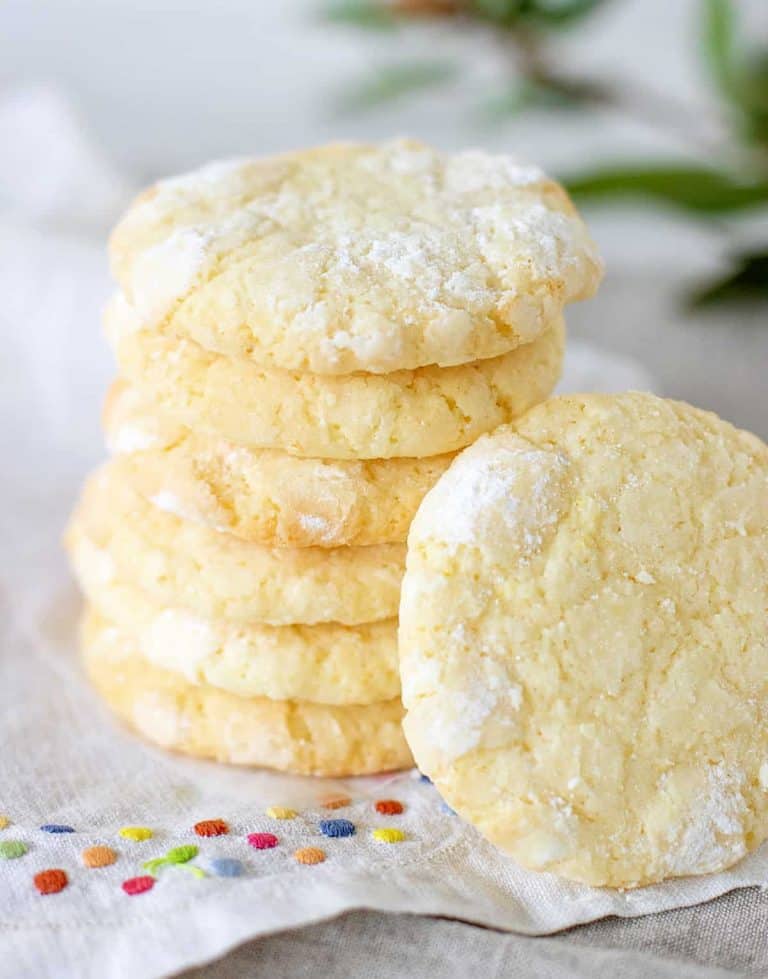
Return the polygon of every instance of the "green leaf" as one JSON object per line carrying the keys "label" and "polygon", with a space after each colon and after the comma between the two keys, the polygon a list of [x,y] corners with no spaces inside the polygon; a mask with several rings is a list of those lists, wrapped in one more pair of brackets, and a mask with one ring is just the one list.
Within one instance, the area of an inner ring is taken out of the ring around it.
{"label": "green leaf", "polygon": [[747,252],[734,256],[733,267],[725,276],[703,286],[696,291],[689,297],[690,305],[697,309],[719,305],[753,302],[768,303],[768,248],[761,251]]}
{"label": "green leaf", "polygon": [[513,25],[518,21],[523,10],[529,4],[529,0],[470,0],[469,7],[469,14],[496,24],[508,27]]}
{"label": "green leaf", "polygon": [[516,115],[527,109],[540,110],[571,110],[598,101],[598,93],[594,88],[567,82],[553,81],[551,84],[543,80],[523,80],[498,96],[487,100],[484,106],[486,116],[492,121]]}
{"label": "green leaf", "polygon": [[544,28],[550,27],[554,28],[567,27],[592,13],[595,9],[606,4],[609,0],[530,0],[524,12],[525,19],[531,23],[535,23]]}
{"label": "green leaf", "polygon": [[324,19],[332,23],[338,23],[365,28],[383,30],[392,30],[397,23],[392,11],[383,3],[376,0],[337,0],[327,7],[323,13]]}
{"label": "green leaf", "polygon": [[768,181],[750,181],[739,176],[696,165],[651,164],[608,167],[567,178],[563,181],[573,195],[583,201],[627,197],[650,199],[691,212],[718,214],[740,211],[768,205]]}
{"label": "green leaf", "polygon": [[735,11],[731,0],[703,0],[703,43],[705,58],[712,76],[720,92],[730,99],[734,98],[735,52]]}
{"label": "green leaf", "polygon": [[358,111],[393,101],[406,95],[427,89],[445,83],[458,75],[458,66],[451,62],[435,61],[433,62],[410,62],[384,67],[363,82],[357,90],[345,93],[339,103],[343,111]]}

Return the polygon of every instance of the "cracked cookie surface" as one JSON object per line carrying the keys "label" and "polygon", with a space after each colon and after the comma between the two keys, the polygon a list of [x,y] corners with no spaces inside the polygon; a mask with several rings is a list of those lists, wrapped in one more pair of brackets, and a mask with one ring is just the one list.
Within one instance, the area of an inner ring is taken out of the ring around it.
{"label": "cracked cookie surface", "polygon": [[539,339],[499,357],[449,368],[429,367],[380,375],[362,373],[333,376],[261,368],[248,360],[216,354],[191,341],[136,328],[136,315],[119,295],[106,312],[106,328],[122,374],[163,412],[195,431],[251,447],[278,449],[293,455],[329,459],[380,459],[439,455],[468,445],[481,434],[514,418],[549,395],[560,377],[564,350],[564,326],[560,319]]}
{"label": "cracked cookie surface", "polygon": [[406,733],[420,768],[429,775],[451,806],[523,865],[596,885],[632,886],[684,875],[714,872],[734,864],[768,835],[768,446],[707,412],[646,394],[555,398],[462,452],[422,503],[412,526],[400,612],[400,651]]}
{"label": "cracked cookie surface", "polygon": [[113,232],[110,248],[113,273],[146,328],[158,335],[192,339],[210,351],[247,358],[261,367],[326,374],[387,373],[432,365],[449,366],[499,356],[542,335],[568,302],[591,296],[599,282],[603,267],[585,227],[564,190],[535,167],[478,151],[445,154],[411,140],[380,145],[337,144],[264,159],[225,161],[159,183],[140,195]]}

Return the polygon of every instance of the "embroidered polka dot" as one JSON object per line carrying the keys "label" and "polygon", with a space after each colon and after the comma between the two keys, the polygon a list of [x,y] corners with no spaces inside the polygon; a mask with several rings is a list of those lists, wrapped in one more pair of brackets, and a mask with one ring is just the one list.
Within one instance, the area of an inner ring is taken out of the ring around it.
{"label": "embroidered polka dot", "polygon": [[258,832],[249,834],[247,838],[249,845],[256,849],[260,850],[273,848],[278,846],[279,840],[275,834]]}
{"label": "embroidered polka dot", "polygon": [[197,835],[203,837],[212,837],[226,835],[229,831],[229,826],[224,820],[218,819],[211,819],[198,822],[194,826],[194,830]]}
{"label": "embroidered polka dot", "polygon": [[348,797],[333,797],[322,802],[322,807],[329,810],[334,810],[346,807],[351,804],[351,799]]}
{"label": "embroidered polka dot", "polygon": [[138,895],[146,892],[152,889],[155,884],[155,879],[151,876],[139,876],[125,880],[121,885],[124,892],[130,896]]}
{"label": "embroidered polka dot", "polygon": [[6,829],[10,824],[10,819],[4,815],[0,815],[0,831]]}
{"label": "embroidered polka dot", "polygon": [[326,837],[337,838],[348,837],[354,835],[356,831],[355,826],[351,821],[344,819],[330,819],[321,821],[319,825],[320,830]]}
{"label": "embroidered polka dot", "polygon": [[380,828],[373,831],[372,836],[378,841],[392,844],[402,842],[406,838],[405,834],[402,830],[394,828]]}
{"label": "embroidered polka dot", "polygon": [[385,815],[399,815],[404,811],[404,807],[402,803],[397,800],[389,799],[385,799],[376,801],[375,808],[378,813]]}
{"label": "embroidered polka dot", "polygon": [[215,858],[210,861],[209,866],[210,872],[217,876],[232,878],[242,876],[244,872],[244,867],[240,860],[230,858]]}
{"label": "embroidered polka dot", "polygon": [[314,865],[324,862],[326,858],[325,852],[321,849],[314,847],[307,847],[296,850],[293,855],[297,862],[307,865]]}
{"label": "embroidered polka dot", "polygon": [[136,842],[140,842],[148,840],[152,838],[154,834],[150,828],[138,826],[129,826],[119,829],[119,835],[124,838]]}
{"label": "embroidered polka dot", "polygon": [[40,826],[40,830],[52,834],[63,834],[74,833],[75,831],[73,827],[65,824],[45,824]]}
{"label": "embroidered polka dot", "polygon": [[118,857],[117,852],[110,847],[103,845],[96,845],[86,848],[82,853],[82,860],[86,867],[93,868],[102,868],[114,864]]}
{"label": "embroidered polka dot", "polygon": [[34,884],[38,891],[43,895],[59,893],[68,885],[68,878],[64,870],[58,869],[47,869],[36,874],[33,879]]}
{"label": "embroidered polka dot", "polygon": [[276,806],[266,809],[266,815],[271,818],[281,820],[291,820],[297,817],[297,812],[293,809],[285,807]]}
{"label": "embroidered polka dot", "polygon": [[0,842],[0,859],[16,859],[25,855],[28,851],[28,847],[24,842],[17,840],[6,840]]}

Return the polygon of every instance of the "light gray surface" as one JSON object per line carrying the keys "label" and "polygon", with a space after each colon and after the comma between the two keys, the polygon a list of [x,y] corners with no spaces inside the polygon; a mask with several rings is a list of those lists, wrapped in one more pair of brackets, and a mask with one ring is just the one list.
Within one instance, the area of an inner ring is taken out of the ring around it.
{"label": "light gray surface", "polygon": [[364,912],[349,914],[327,923],[271,937],[241,947],[219,963],[183,974],[185,979],[260,979],[267,976],[288,979],[400,979],[434,979],[465,979],[479,973],[483,979],[603,979],[713,979],[726,976],[768,976],[768,895],[760,889],[751,889],[729,894],[706,905],[627,921],[609,919],[555,936],[539,938],[503,934],[451,921]]}

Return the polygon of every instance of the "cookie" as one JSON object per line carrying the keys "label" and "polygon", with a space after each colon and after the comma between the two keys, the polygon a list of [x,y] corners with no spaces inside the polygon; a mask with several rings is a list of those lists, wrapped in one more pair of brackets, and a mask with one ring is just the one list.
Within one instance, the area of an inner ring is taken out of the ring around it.
{"label": "cookie", "polygon": [[120,476],[147,499],[174,500],[188,520],[273,547],[318,547],[361,546],[405,541],[410,523],[423,496],[449,464],[452,454],[419,459],[410,458],[366,461],[307,459],[272,450],[250,449],[213,436],[198,434],[159,414],[134,387],[118,381],[109,394],[103,415],[109,448],[120,456]]}
{"label": "cookie", "polygon": [[195,342],[131,328],[136,319],[120,297],[107,310],[106,325],[122,373],[162,411],[195,431],[253,447],[280,449],[293,455],[332,459],[364,459],[439,455],[466,446],[481,434],[517,416],[549,395],[561,374],[564,342],[563,322],[558,320],[544,336],[501,357],[450,368],[429,367],[384,375],[362,374],[331,376],[264,369],[250,361],[212,353]]}
{"label": "cookie", "polygon": [[136,653],[129,636],[91,613],[84,618],[81,636],[85,669],[95,688],[115,713],[132,728],[153,743],[194,756],[237,764],[259,766],[295,773],[331,776],[348,776],[396,770],[413,764],[401,727],[402,708],[398,699],[365,706],[337,706],[241,697],[210,687],[191,685],[177,674],[152,666]]}
{"label": "cookie", "polygon": [[[89,479],[66,536],[73,566],[81,579],[136,581],[156,605],[185,609],[206,619],[227,619],[234,623],[259,623],[276,626],[328,622],[353,625],[396,617],[405,555],[405,545],[391,544],[354,548],[269,548],[197,525],[151,504],[121,481],[113,463],[109,463]],[[161,500],[163,506],[176,501]]]}
{"label": "cookie", "polygon": [[419,767],[429,775],[449,804],[521,864],[595,885],[627,886],[722,870],[761,844],[768,831],[768,446],[708,413],[649,394],[556,398],[466,449],[425,498],[411,527],[400,617],[400,651],[406,733]]}
{"label": "cookie", "polygon": [[155,185],[139,197],[111,235],[112,272],[148,329],[157,334],[191,339],[211,351],[250,359],[262,368],[330,374],[387,373],[432,365],[449,366],[499,356],[542,335],[567,302],[591,296],[603,272],[593,243],[564,190],[536,168],[477,151],[446,155],[417,142],[400,141],[382,145],[338,144],[272,158],[222,162]]}
{"label": "cookie", "polygon": [[149,600],[137,584],[92,573],[101,570],[98,563],[79,562],[79,583],[88,601],[101,615],[132,637],[134,650],[157,667],[179,674],[192,684],[204,684],[244,697],[265,697],[275,700],[300,700],[328,704],[368,704],[400,696],[397,648],[397,619],[354,626],[333,624],[270,626],[255,624],[235,624],[222,620],[206,619],[183,608],[159,607]]}

